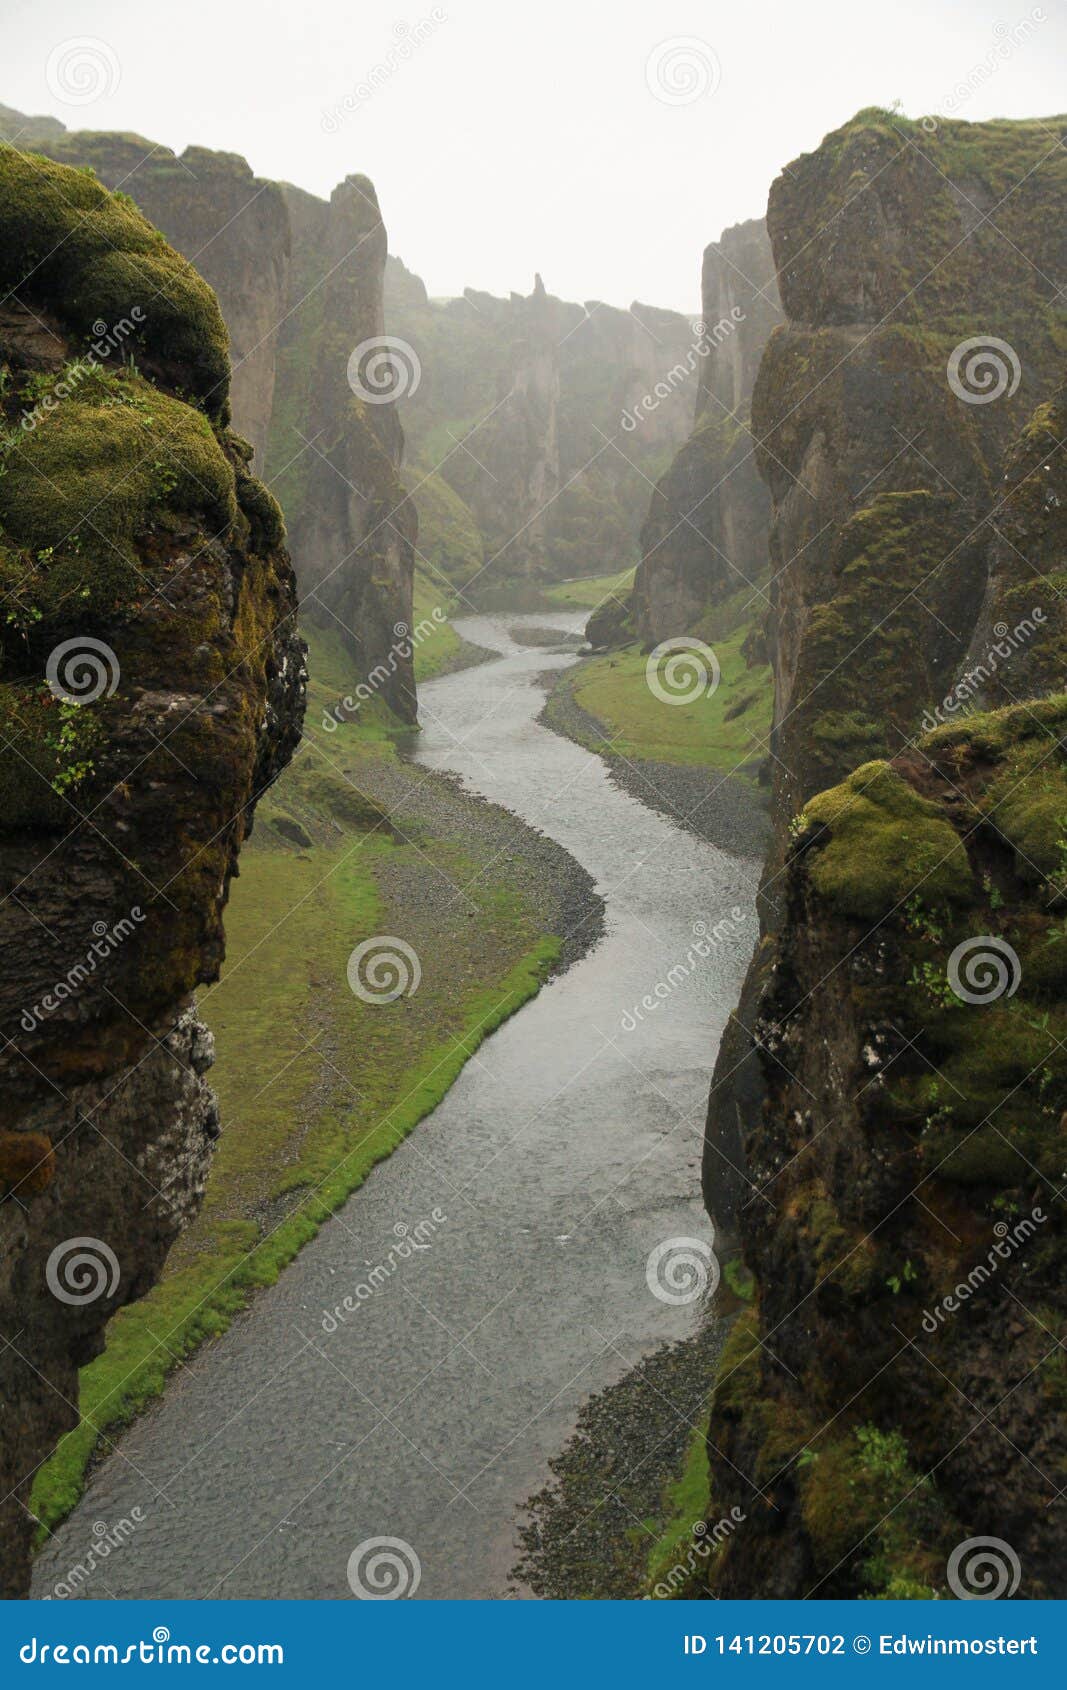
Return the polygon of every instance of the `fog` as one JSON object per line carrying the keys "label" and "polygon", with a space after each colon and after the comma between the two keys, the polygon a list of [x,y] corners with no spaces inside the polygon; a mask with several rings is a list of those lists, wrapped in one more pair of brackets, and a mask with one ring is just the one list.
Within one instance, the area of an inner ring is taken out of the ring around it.
{"label": "fog", "polygon": [[[1063,102],[1059,76],[1067,40],[1062,8],[987,0],[928,0],[865,8],[844,0],[738,6],[681,1],[621,0],[609,7],[583,0],[545,0],[524,9],[495,0],[316,0],[299,7],[277,0],[187,0],[178,11],[121,0],[0,0],[7,33],[0,101],[20,110],[54,115],[69,126],[128,130],[181,151],[188,142],[242,153],[260,175],[285,178],[323,195],[348,172],[366,172],[378,186],[393,249],[440,295],[473,285],[499,292],[528,289],[536,269],[554,293],[626,304],[634,297],[688,311],[697,307],[701,246],[731,222],[762,214],[769,183],[784,164],[864,106],[900,104],[908,115],[939,113],[972,119],[1054,113]],[[89,38],[89,89],[78,83],[76,45]]]}

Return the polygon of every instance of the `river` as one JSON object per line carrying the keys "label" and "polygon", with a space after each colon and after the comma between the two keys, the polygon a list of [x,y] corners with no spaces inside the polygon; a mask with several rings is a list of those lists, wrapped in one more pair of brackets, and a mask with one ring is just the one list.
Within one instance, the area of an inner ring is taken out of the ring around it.
{"label": "river", "polygon": [[[421,687],[422,729],[415,761],[446,772],[554,838],[592,874],[606,905],[607,935],[487,1040],[440,1104],[221,1338],[174,1372],[163,1400],[131,1427],[92,1476],[85,1497],[38,1557],[33,1594],[43,1595],[88,1553],[103,1527],[133,1522],[126,1539],[81,1589],[83,1596],[350,1598],[349,1557],[368,1540],[388,1537],[417,1598],[504,1596],[518,1511],[573,1428],[579,1406],[659,1344],[691,1333],[700,1305],[660,1300],[645,1279],[649,1254],[672,1238],[712,1239],[699,1198],[700,1147],[708,1084],[721,1031],[738,994],[754,939],[757,862],[725,854],[619,790],[600,759],[538,724],[546,672],[575,662],[572,654],[517,644],[510,631],[526,624],[578,631],[582,617],[541,614],[460,618],[458,631],[499,657]],[[385,1260],[400,1234],[426,1220],[421,1243],[356,1310],[325,1331],[323,1317]],[[727,918],[719,940],[693,962],[694,939]],[[655,1011],[633,1012],[659,986]],[[377,1576],[365,1554],[360,1577]]]}

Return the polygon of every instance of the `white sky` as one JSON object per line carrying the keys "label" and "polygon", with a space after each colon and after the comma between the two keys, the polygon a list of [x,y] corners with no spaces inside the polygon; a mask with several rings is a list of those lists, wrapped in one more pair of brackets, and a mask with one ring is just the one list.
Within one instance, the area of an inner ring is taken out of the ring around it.
{"label": "white sky", "polygon": [[[1067,18],[1059,0],[769,0],[525,0],[273,0],[0,0],[3,49],[0,102],[80,127],[132,129],[180,150],[189,142],[243,153],[259,175],[282,177],[323,195],[348,172],[366,172],[378,189],[393,250],[440,295],[471,285],[497,292],[529,289],[534,270],[561,296],[627,305],[632,298],[691,312],[698,306],[700,251],[725,225],[761,213],[777,170],[864,105],[901,103],[910,116],[939,111],[962,117],[1047,116],[1066,107]],[[677,37],[706,92],[686,104],[668,104],[649,90],[648,56]],[[84,105],[61,100],[65,44],[86,36],[105,46],[100,95]],[[323,126],[401,37],[436,11],[441,22],[355,111]],[[1007,33],[1021,24],[1029,38],[1015,46]]]}

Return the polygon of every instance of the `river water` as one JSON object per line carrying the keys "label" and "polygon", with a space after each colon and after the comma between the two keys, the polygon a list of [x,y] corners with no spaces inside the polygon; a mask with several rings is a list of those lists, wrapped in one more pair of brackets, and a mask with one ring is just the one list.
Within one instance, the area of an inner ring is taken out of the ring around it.
{"label": "river water", "polygon": [[[103,1526],[129,1534],[79,1591],[85,1596],[350,1598],[349,1557],[369,1539],[399,1539],[400,1578],[418,1598],[503,1596],[514,1556],[516,1514],[573,1428],[579,1406],[658,1344],[692,1332],[700,1306],[660,1300],[645,1279],[649,1254],[672,1238],[712,1239],[698,1195],[700,1144],[710,1071],[752,949],[757,862],[726,855],[616,788],[601,760],[538,724],[546,672],[573,663],[573,655],[517,644],[510,631],[530,624],[579,631],[579,616],[461,618],[458,631],[499,658],[424,685],[418,763],[446,771],[555,839],[591,873],[606,904],[607,934],[590,954],[553,981],[483,1045],[442,1102],[229,1330],[173,1375],[164,1399],[123,1436],[38,1560],[33,1594],[43,1595],[85,1558]],[[335,1308],[397,1244],[397,1228],[425,1222],[422,1243],[353,1314],[324,1331],[323,1310]],[[724,921],[736,907],[744,913],[694,965],[694,931]],[[367,1551],[355,1560],[366,1585],[377,1576]],[[659,985],[658,1009],[633,1012]]]}

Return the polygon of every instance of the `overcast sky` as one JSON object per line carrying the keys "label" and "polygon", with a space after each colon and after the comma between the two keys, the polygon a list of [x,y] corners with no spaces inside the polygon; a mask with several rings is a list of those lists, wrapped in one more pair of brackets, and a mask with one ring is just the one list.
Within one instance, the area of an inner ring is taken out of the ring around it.
{"label": "overcast sky", "polygon": [[1067,34],[1064,0],[892,0],[876,5],[854,0],[528,0],[223,0],[89,0],[0,0],[4,44],[0,103],[60,118],[68,127],[129,129],[181,151],[188,142],[241,152],[259,175],[285,178],[322,195],[350,171],[369,174],[378,190],[393,249],[440,295],[471,285],[495,291],[528,290],[535,270],[561,296],[627,305],[633,298],[688,311],[698,307],[700,249],[730,223],[762,214],[773,175],[862,106],[900,102],[908,115],[1047,116],[1063,109]]}

